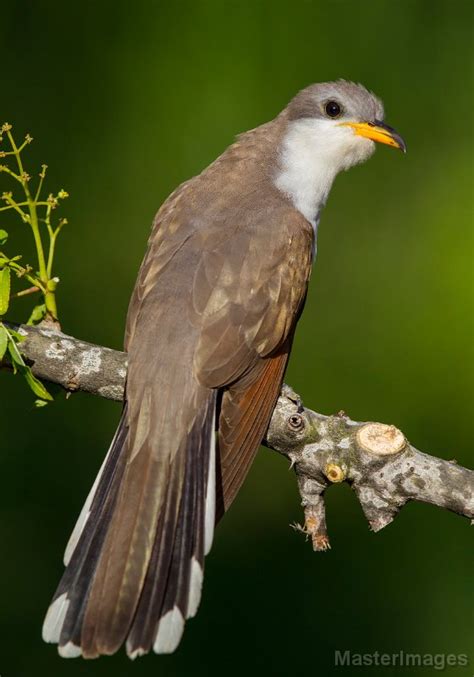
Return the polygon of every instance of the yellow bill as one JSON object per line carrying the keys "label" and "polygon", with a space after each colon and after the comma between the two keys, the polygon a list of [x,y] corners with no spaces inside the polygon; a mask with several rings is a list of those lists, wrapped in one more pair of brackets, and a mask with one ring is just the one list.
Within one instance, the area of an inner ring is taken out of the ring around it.
{"label": "yellow bill", "polygon": [[339,123],[343,126],[348,126],[352,128],[355,134],[359,135],[377,142],[385,144],[401,150],[405,153],[406,151],[406,145],[403,139],[395,130],[379,120],[375,120],[374,122],[349,122]]}

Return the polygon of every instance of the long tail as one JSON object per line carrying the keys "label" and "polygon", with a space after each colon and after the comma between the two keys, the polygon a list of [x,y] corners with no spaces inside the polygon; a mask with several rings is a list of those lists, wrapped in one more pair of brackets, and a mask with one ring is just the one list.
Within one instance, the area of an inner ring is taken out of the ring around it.
{"label": "long tail", "polygon": [[[129,415],[126,407],[108,453],[84,506],[67,546],[64,559],[66,569],[46,615],[43,627],[43,640],[57,644],[60,655],[66,657],[90,657],[114,653],[125,640],[128,655],[132,658],[152,650],[158,653],[170,653],[176,649],[183,633],[185,620],[196,613],[200,601],[205,556],[211,547],[215,517],[215,466],[216,460],[215,437],[216,395],[215,391],[206,391],[205,397],[200,397],[188,430],[170,457],[157,461],[155,452],[161,441],[151,440],[152,448],[147,447],[148,436],[140,437],[144,422],[134,421],[134,435],[129,428]],[[145,402],[139,415],[148,420],[151,413]],[[160,492],[154,491],[157,484],[161,487]]]}

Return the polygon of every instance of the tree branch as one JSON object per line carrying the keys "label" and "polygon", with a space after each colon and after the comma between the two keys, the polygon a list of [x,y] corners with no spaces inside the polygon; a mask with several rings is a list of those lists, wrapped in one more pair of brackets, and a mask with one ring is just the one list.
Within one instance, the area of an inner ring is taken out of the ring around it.
{"label": "tree branch", "polygon": [[[274,410],[264,443],[268,447],[286,456],[295,470],[305,515],[305,526],[294,525],[297,529],[310,536],[315,550],[325,550],[330,547],[326,529],[324,492],[331,484],[346,481],[353,487],[372,530],[378,531],[390,523],[408,501],[415,500],[433,504],[474,520],[474,472],[458,465],[423,453],[414,448],[396,427],[379,423],[354,422],[342,412],[333,416],[325,416],[303,407],[300,399],[288,386],[284,386]],[[69,392],[80,390],[114,400],[122,401],[127,367],[127,357],[125,353],[78,340],[62,333],[45,323],[37,327],[10,325],[26,338],[18,346],[37,377],[60,385]]]}
{"label": "tree branch", "polygon": [[370,422],[366,423],[353,421],[342,412],[332,416],[325,416],[303,407],[299,399],[288,386],[284,386],[266,435],[266,445],[289,458],[295,469],[305,514],[305,527],[295,527],[311,537],[314,550],[324,550],[330,547],[325,524],[324,492],[331,484],[346,481],[354,489],[371,529],[376,532],[388,525],[408,501],[415,500],[436,505],[474,520],[474,472],[451,461],[446,461],[420,452],[408,442],[402,432],[392,425]]}

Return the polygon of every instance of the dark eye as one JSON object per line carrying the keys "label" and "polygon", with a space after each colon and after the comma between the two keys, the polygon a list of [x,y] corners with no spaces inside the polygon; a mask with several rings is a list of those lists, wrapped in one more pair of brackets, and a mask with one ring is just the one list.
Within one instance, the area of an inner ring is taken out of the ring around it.
{"label": "dark eye", "polygon": [[328,116],[332,118],[336,118],[337,117],[341,114],[342,110],[340,105],[335,101],[330,101],[325,104],[325,111]]}

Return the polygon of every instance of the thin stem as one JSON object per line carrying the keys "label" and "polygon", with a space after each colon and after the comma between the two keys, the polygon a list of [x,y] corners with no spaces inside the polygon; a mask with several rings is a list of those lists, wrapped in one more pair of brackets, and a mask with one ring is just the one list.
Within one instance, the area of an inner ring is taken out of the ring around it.
{"label": "thin stem", "polygon": [[41,291],[39,287],[37,286],[33,286],[18,292],[12,295],[12,298],[17,298]]}
{"label": "thin stem", "polygon": [[56,240],[59,233],[59,229],[53,231],[50,237],[50,243],[49,248],[47,268],[48,276],[51,277],[52,273],[52,268],[54,257]]}
{"label": "thin stem", "polygon": [[55,243],[56,237],[56,233],[52,228],[50,219],[51,215],[52,206],[51,202],[48,202],[46,213],[45,221],[47,228],[49,236],[49,248],[47,264],[47,273],[50,278],[52,274],[52,267],[54,256]]}
{"label": "thin stem", "polygon": [[[23,166],[21,159],[20,152],[15,142],[10,130],[8,130],[7,133],[11,146],[13,150],[13,154],[15,155],[19,171],[21,177],[25,174]],[[25,191],[29,196],[29,191],[26,185],[25,187]]]}
{"label": "thin stem", "polygon": [[7,195],[3,198],[9,203],[8,207],[1,208],[0,211],[2,211],[11,208],[18,212],[25,223],[30,222],[30,218],[28,214],[27,214],[20,208],[19,204],[15,202],[11,196]]}
{"label": "thin stem", "polygon": [[22,277],[29,281],[32,285],[39,288],[44,295],[47,291],[46,288],[39,279],[29,273],[27,269],[22,266],[14,261],[8,259],[4,257],[6,261],[6,265],[19,274],[19,277]]}
{"label": "thin stem", "polygon": [[[35,198],[35,202],[37,206],[47,206],[49,203],[46,201],[36,201],[36,199]],[[22,201],[24,202],[15,202],[15,203],[18,207],[27,206],[28,206],[28,202],[26,201]],[[2,207],[0,208],[0,212],[5,211],[9,209],[14,208],[13,205],[8,205],[10,206]],[[6,199],[5,197],[2,199]]]}
{"label": "thin stem", "polygon": [[44,221],[47,227],[47,228],[50,238],[50,240],[53,235],[53,229],[51,225],[50,219],[52,207],[52,203],[48,201],[47,205],[46,214]]}
{"label": "thin stem", "polygon": [[43,205],[48,203],[43,202],[39,202],[38,199],[41,192],[42,187],[45,176],[46,175],[47,165],[43,165],[42,170],[39,175],[40,176],[40,180],[38,186],[35,196],[35,201],[37,205]]}
{"label": "thin stem", "polygon": [[[9,156],[16,155],[15,149],[11,151],[1,151],[0,154],[0,158],[8,157]],[[24,149],[31,141],[33,139],[26,138],[24,142],[17,149],[20,154]]]}
{"label": "thin stem", "polygon": [[7,173],[11,176],[18,182],[24,186],[24,182],[21,176],[12,171],[7,165],[1,165],[0,167],[0,171]]}

